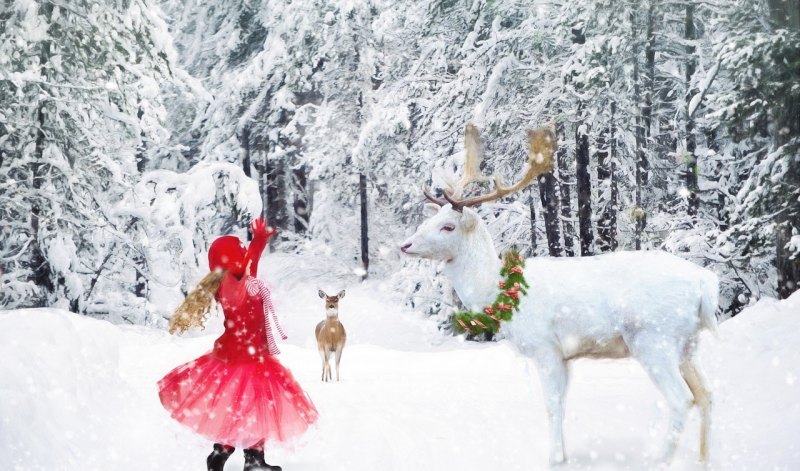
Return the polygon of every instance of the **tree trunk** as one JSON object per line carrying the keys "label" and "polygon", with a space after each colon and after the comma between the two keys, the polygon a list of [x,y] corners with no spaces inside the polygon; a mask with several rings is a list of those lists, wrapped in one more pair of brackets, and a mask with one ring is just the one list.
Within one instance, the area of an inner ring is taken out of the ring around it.
{"label": "tree trunk", "polygon": [[261,216],[271,223],[268,218],[268,191],[269,187],[268,174],[269,166],[268,162],[269,148],[270,144],[266,143],[264,150],[261,152],[263,156],[261,160],[261,164],[256,166],[256,170],[258,174],[259,193],[262,200],[262,212]]}
{"label": "tree trunk", "polygon": [[40,244],[40,232],[43,215],[41,188],[42,184],[46,177],[44,171],[45,167],[43,153],[45,146],[45,139],[44,127],[46,123],[44,104],[40,104],[37,113],[38,128],[36,134],[34,154],[31,164],[32,188],[34,196],[31,211],[31,234],[32,242],[30,247],[32,255],[32,280],[36,286],[43,287],[51,294],[55,290],[51,277],[51,272]]}
{"label": "tree trunk", "polygon": [[543,210],[543,216],[548,247],[549,255],[555,257],[562,256],[561,239],[558,221],[558,202],[556,196],[556,180],[552,172],[550,172],[539,177],[539,189]]}
{"label": "tree trunk", "polygon": [[800,259],[796,257],[792,259],[792,251],[786,248],[792,236],[792,223],[784,218],[779,218],[776,230],[776,251],[777,287],[779,299],[786,299],[797,290],[800,282]]}
{"label": "tree trunk", "polygon": [[293,175],[293,179],[294,201],[293,205],[294,213],[294,226],[295,232],[301,234],[307,231],[309,223],[309,214],[306,168],[302,165],[292,171]]}
{"label": "tree trunk", "polygon": [[[148,281],[145,275],[146,265],[146,259],[142,254],[143,248],[138,237],[135,241],[137,246],[131,258],[134,266],[135,276],[134,290],[135,297],[147,300],[148,285]],[[136,161],[137,171],[140,177],[146,171],[147,167],[146,145],[145,141],[146,135],[144,131],[144,126],[141,127],[136,154]],[[137,117],[141,126],[141,121],[144,115],[144,112],[140,101],[137,112]],[[128,225],[128,231],[130,231],[141,221],[135,216]]]}
{"label": "tree trunk", "polygon": [[144,267],[146,266],[144,258],[141,254],[138,254],[133,257],[133,261],[136,267],[136,281],[134,287],[134,294],[140,298],[146,298],[148,290],[148,282],[144,272]]}
{"label": "tree trunk", "polygon": [[361,256],[364,273],[362,276],[362,280],[367,278],[368,274],[369,262],[368,239],[368,219],[367,196],[367,183],[365,174],[361,173],[359,176],[359,189],[361,213]]}
{"label": "tree trunk", "polygon": [[[648,7],[647,15],[645,53],[644,102],[642,109],[642,115],[644,130],[644,146],[647,147],[651,146],[653,98],[655,77],[655,35],[654,31],[655,13],[655,0],[650,0]],[[647,185],[648,179],[647,171],[643,176],[643,182]]]}
{"label": "tree trunk", "polygon": [[611,250],[613,251],[617,249],[619,245],[617,234],[617,213],[618,209],[619,193],[616,168],[617,164],[617,144],[615,115],[616,107],[616,102],[612,102],[611,107],[610,150],[610,179],[611,183],[610,194],[610,203],[608,209],[609,214],[608,219],[610,223],[610,228]]}
{"label": "tree trunk", "polygon": [[250,130],[248,126],[243,127],[241,134],[240,143],[242,150],[242,166],[244,174],[249,178],[251,177],[251,164],[250,141]]}
{"label": "tree trunk", "polygon": [[[244,126],[241,132],[240,141],[240,145],[242,149],[242,168],[245,175],[249,178],[251,177],[251,166],[250,143],[250,131],[248,126]],[[253,233],[249,226],[247,228],[247,240],[250,241],[253,239]]]}
{"label": "tree trunk", "polygon": [[587,125],[583,123],[576,128],[576,180],[578,199],[578,208],[579,230],[581,246],[581,256],[585,256],[592,255],[593,238],[592,223],[591,219],[592,215],[591,206],[591,181],[589,173],[589,146]]}
{"label": "tree trunk", "polygon": [[[51,270],[41,246],[40,229],[43,212],[42,203],[44,199],[41,194],[41,186],[46,177],[44,172],[45,164],[43,155],[46,143],[45,127],[47,120],[44,101],[40,101],[37,110],[37,126],[34,151],[30,165],[30,171],[32,180],[31,185],[34,196],[31,209],[31,242],[30,246],[31,280],[37,287],[43,288],[45,292],[43,298],[36,302],[37,307],[47,305],[47,300],[52,296],[56,288],[53,282]],[[42,41],[39,57],[40,71],[42,77],[47,77],[47,66],[50,56],[50,40]],[[41,8],[41,14],[49,21],[51,17],[53,8],[51,4],[43,4]]]}
{"label": "tree trunk", "polygon": [[[69,311],[76,314],[80,314],[80,297],[72,298],[65,296],[69,300],[68,307]],[[62,274],[58,274],[56,281],[58,286],[66,286],[66,282],[65,278]]]}
{"label": "tree trunk", "polygon": [[[147,165],[146,147],[145,140],[146,135],[145,134],[143,126],[140,132],[140,138],[138,146],[137,145],[136,160],[137,170],[140,175],[144,173],[146,169]],[[141,124],[141,120],[144,114],[143,108],[140,103],[137,113],[137,117]]]}
{"label": "tree trunk", "polygon": [[698,167],[696,153],[696,141],[693,118],[689,113],[689,104],[694,93],[692,87],[692,79],[696,70],[695,46],[692,44],[696,36],[694,22],[694,6],[691,2],[686,4],[685,29],[686,50],[685,69],[685,85],[686,89],[685,100],[686,111],[685,134],[686,143],[685,156],[686,165],[685,182],[689,194],[687,212],[689,216],[696,216],[699,207],[698,188]]}
{"label": "tree trunk", "polygon": [[[800,256],[793,257],[793,252],[786,248],[794,233],[800,229],[800,204],[791,190],[787,190],[785,198],[786,205],[775,217],[776,228],[775,232],[776,254],[776,263],[778,282],[777,290],[780,298],[785,299],[800,288]],[[789,148],[791,140],[800,136],[800,102],[794,94],[787,94],[783,99],[773,105],[771,116],[773,121],[772,127],[775,131],[773,137],[774,151],[782,148],[785,154],[796,157],[798,149],[795,147]],[[795,33],[800,32],[800,0],[769,0],[771,22],[777,27],[786,29]],[[788,170],[781,184],[785,189],[800,188],[800,173],[796,159],[787,158],[787,163],[795,168]]]}
{"label": "tree trunk", "polygon": [[607,219],[607,212],[610,205],[609,200],[611,177],[608,143],[609,130],[605,128],[598,133],[596,154],[597,160],[597,201],[600,217],[597,222],[597,246],[598,252],[606,252],[610,251],[611,243],[609,239],[609,222]]}
{"label": "tree trunk", "polygon": [[615,140],[614,118],[616,103],[612,101],[611,108],[610,128],[602,130],[598,139],[597,159],[598,200],[602,206],[601,218],[598,222],[598,247],[601,252],[613,251],[617,248],[616,233],[616,211],[618,191],[615,176],[615,164],[614,160]]}
{"label": "tree trunk", "polygon": [[[4,139],[9,133],[4,123],[0,123],[0,142],[6,141]],[[4,164],[5,152],[0,151],[0,169],[2,169]],[[4,194],[4,189],[0,187],[0,196]]]}
{"label": "tree trunk", "polygon": [[[726,203],[726,198],[725,193],[722,189],[723,185],[719,176],[723,173],[722,168],[724,163],[718,161],[716,165],[716,172],[718,185],[717,194],[717,218],[719,222],[719,230],[724,231],[730,227],[730,215]],[[705,129],[704,133],[707,148],[718,155],[720,148],[717,138],[717,133],[716,129]]]}
{"label": "tree trunk", "polygon": [[634,133],[635,137],[635,150],[636,154],[635,163],[636,167],[635,172],[634,207],[632,213],[632,217],[635,227],[634,244],[636,250],[640,250],[642,246],[642,236],[646,223],[646,214],[643,207],[642,192],[642,187],[646,182],[646,167],[645,134],[642,115],[642,108],[640,82],[639,71],[638,43],[636,31],[636,15],[634,10],[631,14],[631,22],[633,30],[634,47],[633,52],[633,73],[634,95],[633,99],[636,106]]}
{"label": "tree trunk", "polygon": [[[557,161],[559,179],[561,217],[564,230],[564,251],[566,256],[574,256],[574,246],[575,230],[572,220],[570,191],[567,177],[569,170],[566,160],[567,154],[565,146],[559,144],[558,149],[555,156]],[[565,143],[565,131],[563,122],[556,123],[556,137],[558,143]]]}
{"label": "tree trunk", "polygon": [[[286,210],[286,184],[284,162],[278,159],[270,159],[266,156],[266,183],[267,189],[266,194],[267,198],[266,211],[267,220],[271,226],[280,229],[287,229]],[[280,232],[277,237],[273,237],[270,241],[271,245],[279,238]]]}

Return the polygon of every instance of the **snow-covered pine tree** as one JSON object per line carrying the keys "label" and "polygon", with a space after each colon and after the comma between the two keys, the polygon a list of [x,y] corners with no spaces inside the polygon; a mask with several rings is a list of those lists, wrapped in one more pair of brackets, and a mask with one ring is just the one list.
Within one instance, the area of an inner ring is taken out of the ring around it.
{"label": "snow-covered pine tree", "polygon": [[[349,271],[359,268],[359,184],[362,174],[368,202],[371,273],[388,274],[416,307],[436,312],[447,289],[428,264],[398,257],[394,245],[421,221],[419,185],[443,188],[463,161],[463,128],[470,121],[481,127],[485,147],[484,172],[513,180],[526,156],[524,130],[551,122],[563,131],[562,169],[539,182],[539,196],[496,201],[479,208],[501,250],[516,245],[523,253],[559,255],[579,221],[583,253],[591,232],[596,251],[661,247],[715,269],[723,278],[725,307],[779,288],[784,296],[794,289],[798,240],[794,230],[798,125],[794,122],[797,30],[792,2],[726,0],[620,3],[609,0],[531,2],[479,0],[362,0],[341,4],[313,0],[159,1],[168,29],[154,5],[137,1],[92,5],[80,2],[61,5],[12,2],[2,12],[1,96],[9,106],[0,111],[0,197],[4,219],[1,247],[4,304],[62,302],[84,312],[109,310],[105,293],[121,290],[129,305],[180,294],[212,231],[234,230],[255,206],[230,196],[230,190],[255,178],[268,216],[280,227],[279,250],[312,254]],[[224,188],[211,203],[220,215],[196,209],[158,225],[159,205],[192,208],[169,183],[188,186],[194,177],[164,171],[185,171],[205,161],[191,174],[217,180]],[[182,264],[160,280],[153,262],[175,256]],[[89,266],[73,271],[74,260],[55,256],[75,252]],[[200,235],[191,239],[173,227],[192,224]],[[482,182],[467,191],[487,191],[489,184]]]}
{"label": "snow-covered pine tree", "polygon": [[730,226],[718,232],[712,242],[744,282],[743,294],[771,294],[776,287],[778,296],[785,297],[798,288],[800,246],[798,237],[800,170],[798,155],[800,131],[800,90],[796,85],[800,72],[800,28],[797,2],[759,2],[749,6],[746,14],[744,2],[737,1],[726,5],[722,10],[720,25],[724,28],[714,39],[715,51],[720,62],[720,74],[727,87],[711,94],[712,117],[718,118],[727,138],[719,152],[728,170],[723,181]]}
{"label": "snow-covered pine tree", "polygon": [[146,161],[168,132],[160,125],[164,110],[159,100],[157,83],[171,74],[159,18],[140,0],[101,3],[80,1],[62,5],[48,2],[6,2],[0,44],[0,93],[2,102],[0,144],[3,157],[0,168],[5,187],[0,191],[0,216],[4,221],[0,257],[3,273],[0,306],[38,306],[61,302],[75,312],[85,312],[99,278],[116,277],[142,267],[119,267],[121,247],[128,243],[132,221],[116,217],[116,206],[138,174],[137,161]]}

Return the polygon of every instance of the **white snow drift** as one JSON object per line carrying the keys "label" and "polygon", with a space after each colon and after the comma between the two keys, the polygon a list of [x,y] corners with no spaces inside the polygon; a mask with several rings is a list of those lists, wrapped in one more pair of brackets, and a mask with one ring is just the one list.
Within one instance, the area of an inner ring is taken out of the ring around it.
{"label": "white snow drift", "polygon": [[[322,414],[318,428],[292,450],[268,450],[268,460],[293,471],[492,470],[543,469],[547,467],[547,423],[537,374],[508,342],[477,344],[441,336],[430,322],[381,300],[380,284],[350,286],[339,312],[348,329],[348,347],[342,359],[342,382],[325,384],[319,381],[319,363],[313,340],[314,324],[323,318],[323,307],[313,287],[277,291],[278,307],[290,338],[280,357],[310,394]],[[201,470],[211,445],[171,420],[160,406],[155,381],[173,367],[207,351],[220,328],[218,319],[199,337],[171,337],[162,331],[139,327],[121,327],[54,309],[0,311],[0,379],[0,453],[6,470]],[[799,469],[800,459],[800,350],[800,294],[786,301],[765,300],[720,326],[721,340],[705,339],[700,353],[716,393],[711,469]],[[645,469],[650,466],[668,421],[664,401],[635,361],[591,360],[574,363],[564,432],[570,445],[566,469]],[[672,468],[695,469],[698,416],[692,413]],[[242,469],[242,459],[238,452],[228,463],[227,470]]]}

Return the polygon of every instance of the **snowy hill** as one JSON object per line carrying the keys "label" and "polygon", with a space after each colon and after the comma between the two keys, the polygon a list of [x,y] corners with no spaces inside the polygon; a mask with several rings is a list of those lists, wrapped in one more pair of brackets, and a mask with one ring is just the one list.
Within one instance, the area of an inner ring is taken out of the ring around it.
{"label": "snowy hill", "polygon": [[[386,300],[378,283],[351,286],[341,304],[340,315],[349,335],[342,362],[342,382],[323,384],[319,379],[321,369],[313,339],[314,324],[323,316],[322,302],[316,295],[316,287],[295,287],[283,279],[275,291],[283,323],[291,339],[282,346],[281,359],[310,394],[321,413],[320,426],[293,450],[269,450],[268,460],[293,471],[492,470],[543,469],[547,467],[546,419],[536,370],[506,342],[478,344],[441,336],[431,322]],[[157,400],[156,381],[173,367],[207,351],[221,328],[217,319],[200,336],[172,337],[160,330],[115,325],[55,309],[1,311],[0,374],[0,450],[8,470],[200,470],[211,445],[171,420]],[[800,469],[800,343],[800,294],[786,301],[764,300],[721,325],[721,339],[703,338],[702,356],[716,395],[712,469]],[[567,403],[566,440],[569,463],[561,469],[647,469],[660,443],[667,419],[661,397],[635,361],[577,361]],[[695,469],[699,420],[693,411],[672,469]],[[242,469],[243,458],[237,450],[225,469]],[[341,286],[320,285],[332,291]]]}

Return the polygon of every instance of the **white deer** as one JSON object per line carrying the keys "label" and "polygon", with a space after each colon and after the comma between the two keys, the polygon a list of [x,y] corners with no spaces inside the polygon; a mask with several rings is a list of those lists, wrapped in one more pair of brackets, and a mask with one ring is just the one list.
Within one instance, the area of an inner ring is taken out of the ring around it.
{"label": "white deer", "polygon": [[[696,404],[701,411],[700,461],[708,461],[712,396],[695,354],[700,331],[704,328],[715,332],[717,327],[715,312],[718,298],[718,281],[715,273],[668,253],[657,251],[614,252],[591,257],[571,258],[538,257],[527,259],[524,274],[530,286],[511,321],[504,322],[499,333],[537,362],[549,417],[551,442],[550,461],[555,464],[566,460],[562,428],[569,361],[579,358],[622,358],[631,356],[639,362],[665,398],[671,414],[670,427],[662,455],[664,462],[671,460],[689,408]],[[466,137],[466,170],[459,183],[449,184],[443,200],[423,191],[431,202],[426,208],[432,214],[400,248],[407,255],[445,261],[443,270],[465,307],[478,311],[493,303],[498,293],[501,264],[486,226],[472,206],[508,195],[526,186],[540,174],[550,171],[555,138],[549,130],[529,131],[529,158],[523,178],[511,187],[504,187],[500,179],[494,178],[495,191],[489,194],[460,199],[465,186],[479,178],[476,171],[480,157],[480,140],[476,127],[467,125]]]}

